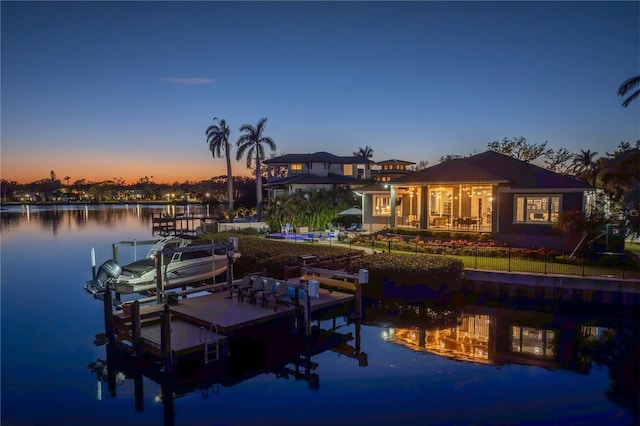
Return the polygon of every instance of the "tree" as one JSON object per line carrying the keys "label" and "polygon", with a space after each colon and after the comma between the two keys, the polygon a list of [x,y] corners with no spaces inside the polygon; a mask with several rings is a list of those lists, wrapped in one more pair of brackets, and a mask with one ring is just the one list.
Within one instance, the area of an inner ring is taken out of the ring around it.
{"label": "tree", "polygon": [[529,163],[541,157],[548,155],[550,151],[546,149],[547,142],[540,144],[529,144],[524,137],[515,138],[515,137],[510,140],[506,137],[501,141],[497,141],[489,142],[487,146],[489,150],[497,152],[523,161]]}
{"label": "tree", "polygon": [[417,163],[418,164],[411,165],[407,167],[407,170],[414,171],[418,171],[427,168],[429,163],[428,162],[427,160],[422,160]]}
{"label": "tree", "polygon": [[231,160],[230,156],[231,152],[231,147],[229,141],[230,130],[224,119],[220,120],[215,116],[213,119],[214,124],[208,127],[205,133],[206,135],[208,145],[214,159],[217,157],[220,158],[224,155],[226,159],[227,173],[227,185],[228,209],[231,213],[233,209],[233,179],[231,165]]}
{"label": "tree", "polygon": [[563,147],[556,151],[552,149],[549,150],[545,156],[544,161],[547,169],[553,172],[564,174],[568,174],[571,170],[575,156],[574,154],[570,153],[567,149]]}
{"label": "tree", "polygon": [[256,174],[256,202],[257,218],[260,222],[262,215],[262,184],[261,163],[265,156],[263,144],[268,146],[272,151],[276,151],[276,143],[269,137],[263,136],[263,132],[266,124],[267,118],[260,119],[255,127],[249,124],[245,124],[240,127],[240,131],[245,133],[237,140],[238,150],[236,154],[236,160],[238,161],[246,154],[246,164],[248,169],[251,169],[254,157],[255,158]]}
{"label": "tree", "polygon": [[598,153],[587,150],[580,150],[580,153],[575,155],[569,170],[574,173],[575,176],[585,181],[591,185],[595,185],[595,180],[597,173],[596,161],[594,159]]}
{"label": "tree", "polygon": [[625,81],[619,86],[618,91],[618,96],[625,96],[629,94],[623,101],[622,106],[625,108],[636,98],[640,95],[640,75],[629,78]]}
{"label": "tree", "polygon": [[363,147],[365,148],[359,147],[358,151],[354,152],[353,153],[354,156],[362,156],[366,158],[367,159],[371,159],[373,156],[373,148],[372,148],[368,146]]}

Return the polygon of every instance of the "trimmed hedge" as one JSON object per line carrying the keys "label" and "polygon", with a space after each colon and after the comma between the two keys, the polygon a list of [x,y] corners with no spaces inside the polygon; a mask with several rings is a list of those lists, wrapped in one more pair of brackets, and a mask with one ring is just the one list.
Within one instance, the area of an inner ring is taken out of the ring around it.
{"label": "trimmed hedge", "polygon": [[462,280],[464,276],[464,265],[461,260],[437,256],[390,253],[380,253],[362,257],[353,261],[349,272],[356,273],[360,269],[367,269],[369,273],[369,283],[362,285],[363,295],[371,297],[401,297],[405,298],[426,297],[441,297],[459,291],[462,287]]}
{"label": "trimmed hedge", "polygon": [[362,250],[341,247],[321,245],[312,245],[308,243],[294,243],[268,239],[262,236],[243,235],[231,232],[203,235],[199,240],[210,243],[212,237],[217,241],[227,241],[231,237],[238,237],[238,252],[242,255],[234,262],[234,277],[241,277],[248,273],[259,272],[265,270],[267,275],[283,279],[284,265],[300,265],[300,256],[311,254],[316,255],[320,261],[330,260],[343,257],[362,255]]}

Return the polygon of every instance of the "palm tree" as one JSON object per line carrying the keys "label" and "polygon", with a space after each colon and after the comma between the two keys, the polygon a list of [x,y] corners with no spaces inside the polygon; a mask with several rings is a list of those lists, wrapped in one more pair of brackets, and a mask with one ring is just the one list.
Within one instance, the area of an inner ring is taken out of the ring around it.
{"label": "palm tree", "polygon": [[276,151],[276,145],[270,137],[263,136],[264,128],[266,124],[267,118],[260,119],[255,127],[249,124],[245,124],[240,127],[240,131],[245,133],[238,139],[237,144],[238,150],[236,156],[237,162],[243,157],[246,151],[246,161],[247,167],[249,170],[255,157],[256,183],[256,200],[257,220],[260,221],[262,216],[262,185],[261,162],[265,157],[263,144],[266,144],[272,151]]}
{"label": "palm tree", "polygon": [[358,151],[354,152],[353,153],[354,156],[362,156],[366,158],[367,159],[371,159],[373,156],[373,148],[372,148],[368,146],[363,147],[365,148],[359,147]]}
{"label": "palm tree", "polygon": [[233,179],[231,165],[231,159],[230,155],[231,151],[231,147],[229,140],[230,130],[224,119],[220,120],[215,116],[213,119],[214,124],[208,127],[205,133],[206,135],[208,145],[214,159],[217,157],[219,158],[224,155],[226,159],[228,186],[228,209],[231,213],[233,209]]}
{"label": "palm tree", "polygon": [[590,184],[593,185],[595,182],[596,170],[596,163],[593,158],[599,153],[588,150],[580,150],[580,154],[576,154],[572,162],[570,169],[575,175],[584,179]]}
{"label": "palm tree", "polygon": [[[629,92],[629,96],[623,101],[622,106],[626,108],[634,99],[640,95],[640,75],[629,78],[620,85],[618,92],[618,96],[626,96]],[[632,89],[636,88],[635,91]]]}

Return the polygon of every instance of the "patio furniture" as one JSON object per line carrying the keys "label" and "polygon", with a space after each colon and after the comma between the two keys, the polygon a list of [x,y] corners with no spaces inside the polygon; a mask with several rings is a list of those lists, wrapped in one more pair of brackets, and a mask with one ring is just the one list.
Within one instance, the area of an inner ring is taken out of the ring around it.
{"label": "patio furniture", "polygon": [[267,306],[267,300],[268,298],[274,290],[277,284],[276,280],[272,278],[268,278],[264,280],[264,285],[262,289],[257,291],[254,295],[254,304],[256,299],[260,299],[263,306]]}
{"label": "patio furniture", "polygon": [[271,293],[270,297],[274,302],[274,311],[277,311],[278,303],[284,304],[284,299],[288,297],[287,290],[288,292],[288,286],[286,282],[282,281],[278,281],[274,292]]}
{"label": "patio furniture", "polygon": [[233,298],[234,289],[237,294],[237,300],[242,302],[243,296],[245,291],[249,291],[253,286],[254,276],[252,275],[245,275],[240,284],[236,288],[232,288],[231,293],[231,298]]}

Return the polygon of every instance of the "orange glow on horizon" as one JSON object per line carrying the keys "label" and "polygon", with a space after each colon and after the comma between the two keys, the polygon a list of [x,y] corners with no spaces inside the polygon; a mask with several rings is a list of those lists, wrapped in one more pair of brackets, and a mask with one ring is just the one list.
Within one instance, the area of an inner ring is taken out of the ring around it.
{"label": "orange glow on horizon", "polygon": [[[0,171],[0,179],[26,184],[44,179],[49,179],[53,170],[57,179],[66,184],[65,177],[69,177],[69,184],[81,179],[85,179],[89,182],[98,182],[121,179],[128,185],[139,182],[141,178],[147,177],[155,183],[162,184],[182,183],[186,181],[195,182],[207,180],[217,176],[226,175],[226,165],[223,158],[214,160],[209,156],[196,161],[182,162],[178,161],[174,164],[168,164],[148,160],[144,162],[132,159],[124,162],[120,159],[116,162],[116,166],[109,164],[107,160],[97,161],[60,159],[31,161],[27,164],[7,161],[3,159]],[[234,176],[252,176],[252,172],[246,168],[244,162],[240,163],[232,161],[232,172]]]}

